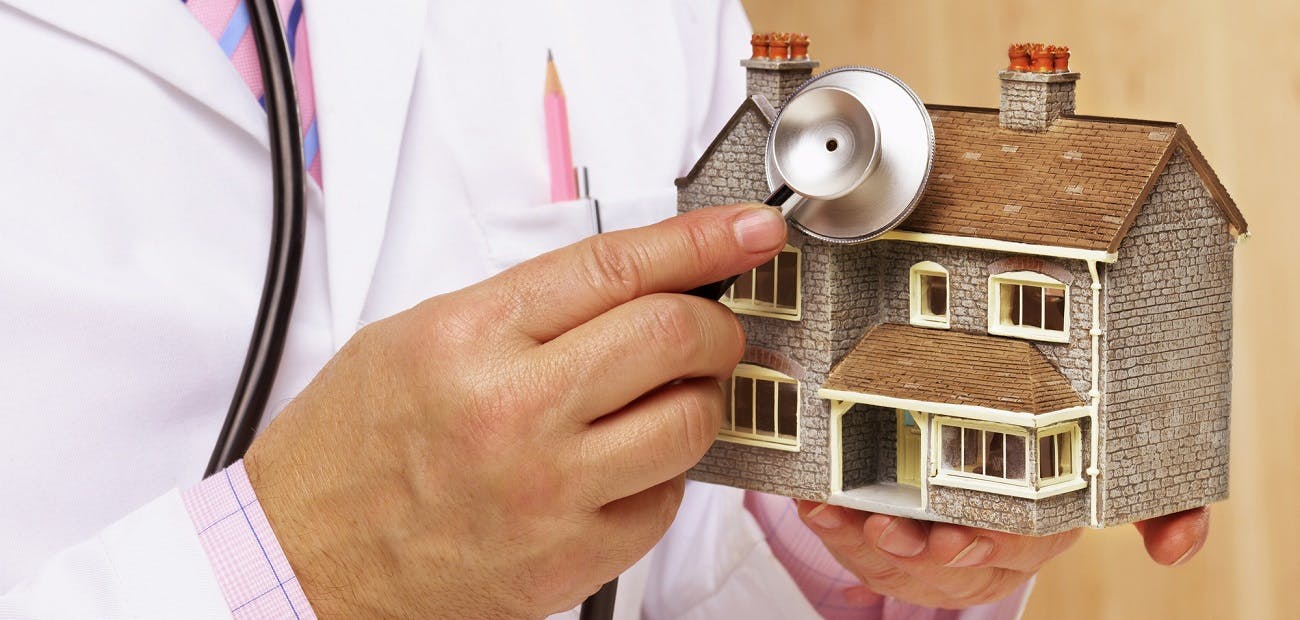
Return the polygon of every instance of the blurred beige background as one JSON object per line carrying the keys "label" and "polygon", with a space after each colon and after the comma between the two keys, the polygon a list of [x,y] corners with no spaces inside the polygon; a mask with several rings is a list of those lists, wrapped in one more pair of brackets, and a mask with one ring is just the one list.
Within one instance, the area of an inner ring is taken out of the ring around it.
{"label": "blurred beige background", "polygon": [[1086,532],[1079,545],[1043,570],[1027,618],[1300,618],[1300,492],[1293,485],[1300,470],[1300,401],[1286,391],[1300,381],[1300,320],[1300,207],[1296,199],[1300,167],[1300,0],[1269,2],[1257,0],[1136,0],[963,2],[932,0],[743,0],[756,30],[807,31],[812,37],[812,55],[828,67],[847,64],[879,66],[903,78],[926,102],[997,107],[1000,88],[994,72],[1007,64],[1006,47],[1010,42],[1039,41],[1071,46],[1071,67],[1083,73],[1076,101],[1078,113],[1183,122],[1248,218],[1253,237],[1237,249],[1231,499],[1214,507],[1211,538],[1201,554],[1185,566],[1172,569],[1155,565],[1145,557],[1140,538],[1131,527]]}

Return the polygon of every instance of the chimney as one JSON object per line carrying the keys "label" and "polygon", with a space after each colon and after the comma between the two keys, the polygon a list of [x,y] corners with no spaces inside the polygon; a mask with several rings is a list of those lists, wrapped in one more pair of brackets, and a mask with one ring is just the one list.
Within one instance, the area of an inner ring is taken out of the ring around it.
{"label": "chimney", "polygon": [[762,94],[778,110],[793,92],[804,82],[811,78],[813,69],[820,64],[807,56],[809,41],[807,34],[791,33],[754,34],[750,41],[753,48],[753,56],[740,62],[747,70],[747,88],[749,96]]}
{"label": "chimney", "polygon": [[1058,117],[1073,115],[1075,107],[1075,86],[1081,75],[1077,72],[1071,72],[1068,67],[1069,47],[1038,44],[1012,44],[1007,52],[1011,63],[1007,69],[999,72],[1001,91],[999,122],[1003,128],[1031,131],[1046,131]]}

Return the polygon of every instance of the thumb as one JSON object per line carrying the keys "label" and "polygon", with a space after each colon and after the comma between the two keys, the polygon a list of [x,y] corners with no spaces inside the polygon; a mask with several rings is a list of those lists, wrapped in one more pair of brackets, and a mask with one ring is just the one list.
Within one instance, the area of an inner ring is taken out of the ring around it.
{"label": "thumb", "polygon": [[1208,538],[1209,528],[1209,507],[1202,507],[1134,523],[1138,531],[1142,535],[1147,553],[1156,562],[1163,565],[1177,566],[1186,563],[1202,548]]}
{"label": "thumb", "polygon": [[483,284],[498,292],[496,302],[506,307],[506,321],[519,331],[543,343],[623,303],[654,293],[679,293],[750,270],[775,256],[785,246],[786,225],[778,210],[763,205],[745,204],[696,210],[650,226],[595,236],[521,264]]}

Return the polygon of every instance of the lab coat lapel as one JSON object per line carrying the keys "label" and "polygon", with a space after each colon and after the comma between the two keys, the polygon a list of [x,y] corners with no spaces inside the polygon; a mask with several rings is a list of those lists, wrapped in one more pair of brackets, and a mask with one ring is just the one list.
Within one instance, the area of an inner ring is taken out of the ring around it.
{"label": "lab coat lapel", "polygon": [[357,327],[379,254],[385,228],[427,14],[427,0],[386,0],[379,2],[308,1],[305,6],[311,49],[321,144],[325,197],[327,261],[335,346],[341,346]]}
{"label": "lab coat lapel", "polygon": [[115,53],[156,76],[231,122],[263,146],[268,144],[265,115],[226,56],[181,2],[150,0],[57,0],[0,0],[0,4],[6,4],[32,17]]}

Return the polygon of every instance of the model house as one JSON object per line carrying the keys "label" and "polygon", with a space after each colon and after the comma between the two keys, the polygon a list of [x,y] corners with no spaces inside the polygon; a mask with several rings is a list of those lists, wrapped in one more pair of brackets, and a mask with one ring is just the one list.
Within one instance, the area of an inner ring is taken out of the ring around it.
{"label": "model house", "polygon": [[[1207,504],[1227,497],[1234,245],[1247,231],[1247,223],[1184,127],[1180,124],[1074,115],[1074,93],[1080,75],[1065,68],[1059,60],[989,75],[1001,82],[1001,109],[928,105],[936,139],[933,165],[924,196],[908,220],[879,239],[856,245],[829,244],[792,228],[788,246],[775,260],[741,277],[723,301],[738,314],[748,334],[748,348],[730,383],[729,417],[716,444],[691,474],[693,478],[871,511],[1040,535],[1082,526],[1111,526]],[[755,58],[745,60],[750,94],[686,176],[677,180],[680,211],[764,198],[769,192],[763,153],[769,127],[783,103],[812,74],[817,62],[759,46]]]}

